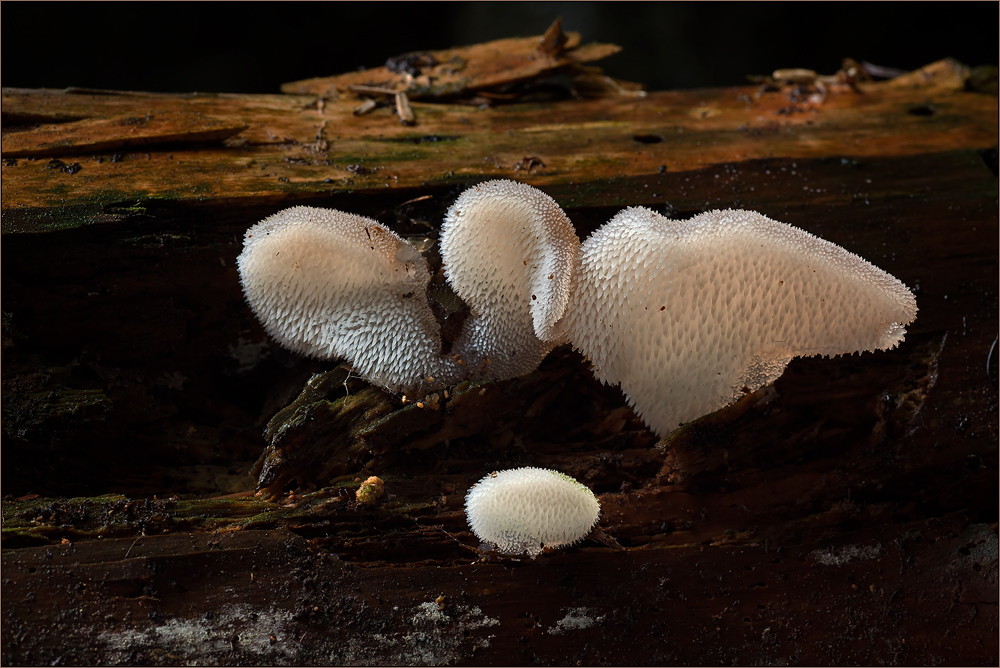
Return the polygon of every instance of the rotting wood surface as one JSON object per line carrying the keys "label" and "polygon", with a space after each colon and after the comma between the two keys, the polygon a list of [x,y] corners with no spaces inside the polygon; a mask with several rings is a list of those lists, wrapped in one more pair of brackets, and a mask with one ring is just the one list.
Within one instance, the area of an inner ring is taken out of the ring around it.
{"label": "rotting wood surface", "polygon": [[[294,203],[339,202],[344,196],[405,194],[403,200],[492,178],[516,178],[546,189],[565,208],[662,204],[668,194],[675,209],[698,210],[722,201],[726,188],[756,202],[761,195],[740,192],[739,183],[721,183],[707,199],[686,198],[681,180],[692,171],[773,158],[795,159],[891,157],[988,148],[996,143],[996,97],[964,91],[966,70],[952,61],[942,61],[926,68],[926,82],[859,84],[860,94],[848,88],[828,93],[821,104],[783,91],[761,93],[757,87],[652,93],[641,99],[626,96],[480,109],[437,103],[412,103],[418,125],[403,126],[389,107],[355,117],[356,98],[352,94],[333,98],[297,95],[170,95],[4,90],[2,100],[4,126],[21,122],[39,123],[179,112],[183,120],[194,114],[249,128],[223,144],[184,141],[158,151],[73,157],[78,169],[65,169],[49,160],[6,159],[2,178],[17,185],[2,192],[4,232],[34,232],[199,208],[218,210],[274,208]],[[51,147],[57,132],[42,125],[13,132],[17,152]],[[172,138],[189,130],[179,119],[177,128],[162,127]],[[67,147],[81,128],[65,124]]]}
{"label": "rotting wood surface", "polygon": [[[750,87],[475,107],[415,100],[416,127],[404,127],[389,106],[355,117],[355,94],[243,96],[34,91],[3,91],[3,639],[4,663],[528,664],[777,663],[997,663],[997,350],[997,259],[996,96],[966,90],[966,69],[944,60],[896,80],[828,90],[824,98],[792,85],[770,92]],[[421,408],[349,378],[335,364],[300,360],[271,344],[241,299],[234,266],[242,233],[251,223],[291,203],[330,206],[377,217],[403,234],[435,237],[444,209],[465,186],[496,176],[526,181],[555,196],[584,237],[625,205],[644,205],[677,216],[720,207],[752,208],[841,244],[912,286],[921,309],[901,348],[876,355],[794,361],[778,382],[735,408],[695,422],[657,444],[616,390],[596,383],[578,354],[561,347],[525,379],[462,388]],[[618,544],[593,539],[535,560],[483,558],[461,512],[465,492],[482,474],[520,464],[558,468],[590,485],[602,501],[601,529]],[[283,459],[269,459],[274,499],[254,498],[249,470],[265,450],[264,425],[301,393],[292,415],[347,419],[351,437],[324,451],[323,420],[272,425]],[[354,502],[355,479],[374,474],[386,481],[387,497],[371,508]],[[140,147],[110,130],[120,118],[151,118]]]}

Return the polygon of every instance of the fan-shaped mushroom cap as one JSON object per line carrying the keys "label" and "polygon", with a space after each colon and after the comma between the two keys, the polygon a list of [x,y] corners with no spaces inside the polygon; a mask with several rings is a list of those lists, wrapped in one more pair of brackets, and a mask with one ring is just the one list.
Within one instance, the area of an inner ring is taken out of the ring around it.
{"label": "fan-shaped mushroom cap", "polygon": [[238,259],[238,268],[246,298],[269,334],[289,350],[324,359],[345,358],[365,377],[385,387],[396,389],[419,386],[439,369],[440,331],[427,302],[426,287],[430,278],[426,263],[420,253],[378,222],[364,217],[333,210],[299,206],[281,211],[250,228],[244,236],[244,249]]}
{"label": "fan-shaped mushroom cap", "polygon": [[574,544],[587,535],[596,523],[600,514],[600,505],[591,490],[571,477],[552,470],[528,467],[491,473],[471,488],[466,498],[466,515],[473,532],[483,541],[495,544],[501,553],[510,554],[527,553],[534,557],[541,553],[543,547],[560,547]]}
{"label": "fan-shaped mushroom cap", "polygon": [[897,279],[837,245],[749,210],[708,211],[685,221],[673,221],[639,206],[622,211],[583,244],[566,323],[567,339],[594,363],[595,376],[608,383],[619,383],[631,404],[652,429],[662,436],[683,423],[723,407],[743,395],[743,388],[754,390],[776,380],[792,357],[841,354],[891,348],[901,341],[917,310],[914,295]]}
{"label": "fan-shaped mushroom cap", "polygon": [[562,339],[560,323],[569,300],[569,289],[579,247],[579,240],[570,221],[552,198],[531,186],[511,181],[497,180],[474,186],[463,192],[447,213],[441,235],[441,252],[448,282],[471,309],[463,332],[453,348],[476,375],[496,379],[511,378],[534,370],[545,355]]}

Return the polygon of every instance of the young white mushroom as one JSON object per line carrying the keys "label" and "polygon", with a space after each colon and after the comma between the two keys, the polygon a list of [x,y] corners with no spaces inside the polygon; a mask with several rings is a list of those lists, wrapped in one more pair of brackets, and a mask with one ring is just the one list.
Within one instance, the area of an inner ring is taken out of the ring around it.
{"label": "young white mushroom", "polygon": [[561,326],[580,243],[568,218],[550,197],[528,185],[507,181],[490,181],[466,190],[447,213],[441,236],[441,250],[448,282],[471,310],[449,354],[442,357],[440,327],[427,304],[428,267],[423,257],[386,227],[369,218],[327,209],[296,207],[282,211],[247,230],[238,266],[246,298],[268,332],[289,350],[325,359],[344,358],[366,379],[392,390],[422,393],[464,380],[505,379],[529,373],[562,338]]}
{"label": "young white mushroom", "polygon": [[383,225],[371,219],[338,211],[300,206],[281,211],[250,228],[245,234],[243,251],[238,258],[238,268],[247,301],[270,335],[288,350],[325,359],[346,358],[359,373],[375,383],[394,390],[420,388],[437,373],[442,381],[449,364],[440,359],[440,330],[427,301],[426,288],[430,278],[424,257]]}
{"label": "young white mushroom", "polygon": [[540,555],[544,547],[556,548],[574,544],[587,535],[595,525],[600,515],[600,504],[591,490],[571,477],[552,470],[528,467],[491,473],[470,489],[465,504],[467,519],[475,535],[483,541],[495,545],[500,553],[513,555],[526,553],[533,557]]}
{"label": "young white mushroom", "polygon": [[749,210],[708,211],[685,221],[673,221],[640,206],[622,211],[583,243],[565,324],[568,340],[593,362],[595,375],[608,384],[619,384],[640,417],[661,437],[681,424],[726,406],[744,394],[776,380],[794,356],[833,355],[888,349],[900,342],[917,312],[915,297],[900,281],[843,248]]}
{"label": "young white mushroom", "polygon": [[476,377],[494,379],[514,378],[534,370],[549,351],[563,339],[560,321],[565,312],[580,242],[570,221],[551,197],[528,185],[506,180],[494,180],[465,190],[447,212],[441,235],[441,252],[447,278],[453,289],[470,306],[470,315],[453,349]]}

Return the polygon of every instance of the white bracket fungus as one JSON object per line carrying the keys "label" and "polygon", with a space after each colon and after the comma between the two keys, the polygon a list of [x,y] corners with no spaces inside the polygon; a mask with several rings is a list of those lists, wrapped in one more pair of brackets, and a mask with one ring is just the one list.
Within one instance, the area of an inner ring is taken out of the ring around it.
{"label": "white bracket fungus", "polygon": [[485,182],[466,190],[447,212],[441,235],[441,252],[447,278],[454,290],[470,307],[470,315],[453,349],[478,377],[498,380],[516,377],[531,372],[563,337],[559,323],[565,312],[580,242],[567,216],[551,197],[528,185],[506,180]]}
{"label": "white bracket fungus", "polygon": [[566,323],[568,340],[593,362],[595,375],[608,384],[619,384],[640,417],[662,436],[682,423],[712,412],[777,379],[793,356],[832,355],[891,348],[901,341],[917,310],[914,295],[897,279],[839,246],[754,212],[737,210],[711,211],[684,221],[672,221],[643,207],[624,209],[583,243]]}
{"label": "white bracket fungus", "polygon": [[238,267],[246,298],[269,334],[289,350],[323,359],[346,358],[360,375],[388,389],[417,393],[438,389],[462,380],[507,379],[530,373],[562,338],[559,323],[565,312],[580,243],[568,218],[550,197],[527,185],[509,181],[491,181],[466,190],[449,210],[442,230],[441,249],[448,281],[471,310],[449,356],[441,356],[441,332],[428,304],[427,288],[430,278],[425,259],[390,230],[372,219],[328,209],[296,207],[277,213],[247,230]]}
{"label": "white bracket fungus", "polygon": [[526,467],[489,474],[470,489],[465,504],[467,519],[475,535],[483,541],[495,545],[500,553],[513,555],[526,553],[534,558],[541,554],[543,547],[555,548],[572,545],[584,538],[596,524],[600,514],[600,504],[591,490],[571,477],[553,470]]}
{"label": "white bracket fungus", "polygon": [[581,245],[570,222],[552,198],[525,184],[492,180],[466,190],[448,211],[440,240],[446,278],[471,311],[449,355],[441,356],[441,331],[427,303],[429,275],[425,259],[386,227],[371,219],[331,210],[294,206],[248,229],[238,266],[247,300],[269,333],[289,350],[326,359],[345,358],[367,379],[389,389],[416,393],[437,390],[460,380],[505,379],[531,372],[554,346],[567,339],[592,361],[597,378],[620,386],[642,419],[661,437],[682,423],[716,410],[778,378],[792,357],[883,350],[900,343],[917,310],[914,296],[900,281],[839,246],[751,211],[711,211],[684,221],[673,221],[641,207],[625,209]]}
{"label": "white bracket fungus", "polygon": [[430,309],[425,291],[430,278],[425,259],[385,226],[369,218],[338,211],[301,206],[284,210],[251,227],[245,234],[243,250],[237,261],[243,289],[249,304],[269,334],[283,346],[295,352],[324,359],[346,358],[360,374],[379,385],[396,390],[418,387],[439,369],[440,329]]}

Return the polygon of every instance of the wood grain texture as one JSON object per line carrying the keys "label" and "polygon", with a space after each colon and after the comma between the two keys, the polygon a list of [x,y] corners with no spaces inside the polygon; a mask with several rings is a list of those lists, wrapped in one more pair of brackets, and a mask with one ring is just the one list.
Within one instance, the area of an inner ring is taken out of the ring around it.
{"label": "wood grain texture", "polygon": [[237,135],[248,127],[242,124],[225,123],[195,114],[169,112],[158,114],[149,113],[144,116],[123,116],[44,125],[36,129],[8,134],[3,138],[2,155],[7,158],[30,157],[43,157],[114,151],[156,144],[172,144],[213,142]]}

